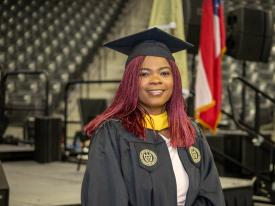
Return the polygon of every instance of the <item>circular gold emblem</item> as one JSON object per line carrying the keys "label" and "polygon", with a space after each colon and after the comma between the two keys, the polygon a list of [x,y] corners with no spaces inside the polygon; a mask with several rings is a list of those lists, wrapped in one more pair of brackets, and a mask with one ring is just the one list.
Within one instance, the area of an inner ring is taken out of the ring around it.
{"label": "circular gold emblem", "polygon": [[191,146],[189,149],[189,152],[191,156],[194,163],[197,163],[201,161],[201,157],[200,152],[196,147]]}
{"label": "circular gold emblem", "polygon": [[148,149],[142,149],[144,150],[140,151],[139,157],[143,165],[144,164],[145,166],[149,166],[150,167],[155,165],[157,161],[157,155],[155,154],[156,153]]}

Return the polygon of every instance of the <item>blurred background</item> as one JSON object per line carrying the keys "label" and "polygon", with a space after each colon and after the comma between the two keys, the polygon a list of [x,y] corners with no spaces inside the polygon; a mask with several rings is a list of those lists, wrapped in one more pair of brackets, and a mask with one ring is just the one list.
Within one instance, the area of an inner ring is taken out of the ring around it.
{"label": "blurred background", "polygon": [[[59,1],[53,0],[0,0],[0,163],[0,205],[80,205],[80,188],[87,159],[89,141],[82,128],[91,120],[106,109],[112,100],[124,71],[126,57],[101,46],[105,42],[155,26],[194,44],[194,48],[175,56],[182,75],[183,91],[189,115],[201,123],[214,156],[221,179],[227,205],[275,205],[275,40],[274,36],[275,24],[274,18],[275,5],[273,0],[228,0],[224,1],[212,0],[78,0]],[[210,44],[221,43],[218,58],[221,62],[218,66],[219,72],[214,72],[211,92],[219,91],[216,101],[217,113],[213,116],[214,120],[207,123],[209,116],[202,116],[196,102],[205,91],[196,89],[201,82],[196,81],[203,50],[205,38],[212,34],[201,29],[203,24],[207,28],[205,10],[206,2],[212,2],[213,18],[217,16],[219,38],[216,34]]]}

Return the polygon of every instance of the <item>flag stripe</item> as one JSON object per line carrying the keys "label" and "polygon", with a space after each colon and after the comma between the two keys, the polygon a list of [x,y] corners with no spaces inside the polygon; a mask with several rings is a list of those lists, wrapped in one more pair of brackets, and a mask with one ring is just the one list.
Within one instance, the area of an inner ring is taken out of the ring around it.
{"label": "flag stripe", "polygon": [[220,33],[219,18],[218,16],[214,15],[214,25],[215,41],[215,57],[218,58],[219,58],[221,51],[221,44]]}
{"label": "flag stripe", "polygon": [[203,66],[201,58],[201,54],[200,50],[198,56],[199,58],[197,72],[196,77],[196,81],[201,83],[195,85],[196,94],[195,99],[195,108],[200,108],[200,111],[202,111],[207,107],[208,107],[213,104],[212,101],[212,96],[205,71],[204,64]]}
{"label": "flag stripe", "polygon": [[202,8],[201,31],[200,38],[199,57],[199,61],[197,69],[196,85],[195,87],[196,95],[195,102],[196,114],[196,118],[206,127],[207,127],[213,131],[215,131],[220,118],[222,85],[221,84],[221,57],[225,47],[225,37],[223,12],[223,8],[221,0],[203,0]]}

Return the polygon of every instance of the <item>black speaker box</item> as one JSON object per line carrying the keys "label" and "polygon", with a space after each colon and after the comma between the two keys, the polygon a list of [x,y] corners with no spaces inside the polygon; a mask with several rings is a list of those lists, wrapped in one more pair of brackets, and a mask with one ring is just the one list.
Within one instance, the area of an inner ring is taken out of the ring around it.
{"label": "black speaker box", "polygon": [[46,117],[37,117],[35,120],[35,156],[34,158],[37,162],[44,163],[60,160],[61,158],[61,144],[62,126],[62,122],[60,118]]}
{"label": "black speaker box", "polygon": [[8,206],[9,204],[9,188],[7,180],[5,176],[4,171],[2,167],[1,160],[0,162],[0,206]]}
{"label": "black speaker box", "polygon": [[268,11],[262,10],[255,8],[242,7],[232,11],[228,13],[227,18],[227,54],[237,59],[242,60],[248,61],[267,62],[270,55],[271,48],[272,44],[272,33],[273,29],[272,16],[272,12]]}
{"label": "black speaker box", "polygon": [[98,115],[102,113],[107,107],[107,103],[106,99],[94,99],[80,98],[79,100],[78,98],[79,109],[82,122],[83,126],[84,126],[87,124]]}
{"label": "black speaker box", "polygon": [[202,0],[183,0],[183,9],[185,25],[186,40],[194,45],[194,47],[187,50],[189,52],[187,53],[197,54],[199,46],[200,38],[201,16],[202,14]]}

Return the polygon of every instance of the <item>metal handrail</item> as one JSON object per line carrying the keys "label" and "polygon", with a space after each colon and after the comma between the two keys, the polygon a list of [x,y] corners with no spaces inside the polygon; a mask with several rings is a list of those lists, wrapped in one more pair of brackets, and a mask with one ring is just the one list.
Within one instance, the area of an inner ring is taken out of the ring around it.
{"label": "metal handrail", "polygon": [[258,174],[252,169],[243,165],[240,161],[238,161],[235,159],[231,157],[231,156],[219,151],[214,148],[211,147],[211,151],[215,154],[224,158],[232,163],[237,166],[241,168],[247,172],[254,176],[254,175],[258,176],[267,181],[268,181],[272,180],[261,174]]}
{"label": "metal handrail", "polygon": [[233,81],[238,80],[242,82],[244,84],[251,88],[258,93],[259,93],[263,96],[268,99],[275,104],[275,99],[259,89],[252,84],[244,78],[239,76],[235,76],[237,77],[233,77],[232,80]]}
{"label": "metal handrail", "polygon": [[11,108],[5,107],[5,95],[6,91],[5,85],[6,81],[9,76],[16,76],[20,74],[28,75],[32,76],[37,75],[41,75],[41,74],[45,75],[45,96],[46,100],[44,109],[38,108],[40,109],[33,108],[35,109],[29,108],[22,108],[18,107],[13,109],[20,110],[29,111],[44,110],[44,114],[47,115],[49,114],[49,85],[48,74],[44,71],[31,71],[19,70],[21,71],[8,72],[4,74],[1,83],[1,93],[3,96],[3,102],[4,110],[11,110]]}
{"label": "metal handrail", "polygon": [[[0,85],[0,125],[7,125],[3,127],[5,128],[0,129],[0,140],[1,142],[3,138],[2,136],[8,123],[7,124],[7,119],[5,115],[5,111],[44,111],[44,115],[48,115],[49,113],[49,80],[47,73],[44,71],[31,71],[23,70],[11,72],[2,72],[2,68],[1,70]],[[6,82],[9,76],[15,76],[20,74],[31,75],[39,75],[43,74],[45,77],[45,96],[46,100],[45,105],[43,108],[36,108],[16,107],[11,108],[6,106]]]}
{"label": "metal handrail", "polygon": [[259,137],[266,141],[269,144],[274,147],[275,146],[274,142],[273,142],[265,137],[259,130],[248,127],[244,122],[240,122],[237,118],[234,110],[232,93],[231,86],[232,82],[237,80],[241,82],[249,87],[257,93],[255,97],[255,102],[257,106],[256,105],[256,110],[255,119],[258,119],[259,106],[259,95],[257,94],[261,94],[264,98],[269,99],[275,106],[275,99],[270,96],[257,88],[245,79],[241,77],[234,77],[231,82],[228,86],[227,88],[229,97],[229,103],[231,108],[233,120],[236,125],[241,129],[247,132],[253,136],[255,137]]}
{"label": "metal handrail", "polygon": [[63,129],[64,141],[64,147],[65,151],[68,150],[67,145],[67,124],[71,123],[75,124],[77,122],[75,121],[68,121],[68,114],[67,116],[68,110],[68,94],[71,87],[79,84],[83,85],[84,84],[107,84],[120,83],[121,80],[72,80],[74,81],[70,81],[65,85],[64,100],[64,105],[65,105],[63,117],[64,117],[64,125]]}
{"label": "metal handrail", "polygon": [[[274,162],[273,158],[274,158],[275,147],[275,143],[270,140],[263,135],[259,130],[259,126],[258,122],[260,106],[260,95],[265,98],[269,100],[275,105],[275,99],[270,96],[253,85],[245,79],[241,77],[234,77],[230,83],[227,88],[229,97],[229,101],[232,113],[233,120],[237,127],[245,131],[249,134],[254,138],[256,137],[258,141],[258,145],[256,146],[260,146],[264,143],[266,143],[271,148],[270,153],[270,162],[272,166],[272,171],[270,171],[270,180],[274,179],[275,174],[274,167]],[[256,124],[254,129],[250,127],[249,127],[243,122],[237,119],[235,110],[234,110],[232,93],[231,86],[234,81],[239,81],[250,88],[256,92],[255,99],[256,109],[255,116],[255,120]],[[259,172],[256,172],[257,175],[260,175]]]}

